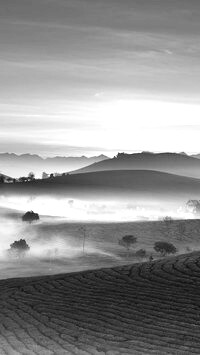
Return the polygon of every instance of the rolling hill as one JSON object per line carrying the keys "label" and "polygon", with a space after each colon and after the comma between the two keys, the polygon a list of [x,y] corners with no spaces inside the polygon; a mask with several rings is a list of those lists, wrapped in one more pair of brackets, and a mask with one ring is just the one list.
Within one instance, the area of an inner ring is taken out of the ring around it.
{"label": "rolling hill", "polygon": [[0,173],[0,179],[2,179],[6,181],[6,180],[11,178],[11,177],[2,173]]}
{"label": "rolling hill", "polygon": [[148,197],[152,198],[157,197],[165,197],[175,199],[179,197],[187,199],[196,198],[198,199],[200,195],[200,179],[198,179],[170,174],[162,172],[146,170],[122,170],[116,171],[103,171],[80,174],[69,174],[62,176],[41,180],[36,180],[32,182],[11,184],[0,184],[0,195],[5,193],[9,194],[33,194],[37,195],[42,194],[59,194],[69,196],[80,196],[84,195],[88,197],[100,195],[102,199],[108,197],[113,194],[114,196],[121,195],[140,197]]}
{"label": "rolling hill", "polygon": [[50,355],[56,354],[105,355],[149,355],[153,354],[166,355],[191,355],[200,353],[200,252],[191,254],[166,258],[157,261],[75,273],[52,276],[3,280],[0,281],[0,298],[1,302],[0,313],[1,320],[0,343],[0,354],[28,354],[33,355],[37,354]]}
{"label": "rolling hill", "polygon": [[154,170],[174,174],[193,177],[196,178],[200,178],[200,160],[190,156],[182,154],[170,153],[163,153],[157,154],[146,152],[141,153],[131,154],[120,153],[117,157],[103,161],[91,164],[92,165],[71,172],[72,174],[93,172],[97,171],[116,170]]}

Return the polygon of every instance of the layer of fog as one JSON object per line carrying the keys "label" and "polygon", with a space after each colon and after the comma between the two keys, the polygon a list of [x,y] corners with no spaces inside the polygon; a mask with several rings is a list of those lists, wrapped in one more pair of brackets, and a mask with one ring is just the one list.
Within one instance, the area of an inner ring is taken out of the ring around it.
{"label": "layer of fog", "polygon": [[105,201],[95,200],[97,201],[62,198],[58,198],[42,196],[38,197],[14,196],[0,196],[0,207],[18,211],[27,211],[32,210],[40,215],[64,218],[70,221],[111,221],[115,222],[126,221],[149,220],[159,220],[166,216],[170,216],[175,219],[187,219],[195,217],[190,211],[186,210],[186,200],[182,203],[153,200],[146,201],[130,200],[119,200],[115,201],[114,199]]}
{"label": "layer of fog", "polygon": [[[43,275],[78,271],[92,268],[107,267],[113,266],[130,262],[138,262],[138,259],[131,258],[127,260],[126,251],[121,248],[118,242],[123,233],[129,232],[126,228],[119,232],[118,222],[139,221],[158,220],[167,215],[177,219],[185,219],[194,218],[193,214],[185,209],[184,205],[170,203],[167,205],[158,201],[150,201],[137,204],[138,201],[118,201],[110,200],[103,202],[98,200],[96,201],[74,200],[63,198],[58,199],[50,197],[38,197],[0,196],[0,278]],[[24,258],[11,257],[8,251],[11,243],[22,238],[26,240],[31,249]],[[24,213],[30,210],[39,213],[40,217],[40,221],[35,223],[23,223],[21,218]],[[113,222],[111,229],[108,230],[100,225],[104,222]],[[138,242],[137,248],[149,247]],[[185,252],[185,247],[180,251]]]}

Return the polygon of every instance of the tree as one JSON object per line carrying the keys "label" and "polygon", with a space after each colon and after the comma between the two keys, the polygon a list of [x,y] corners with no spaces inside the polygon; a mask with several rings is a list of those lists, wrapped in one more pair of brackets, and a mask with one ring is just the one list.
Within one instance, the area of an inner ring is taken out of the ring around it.
{"label": "tree", "polygon": [[26,177],[20,177],[18,180],[18,181],[23,183],[28,181],[28,178]]}
{"label": "tree", "polygon": [[159,253],[163,256],[166,256],[168,254],[175,254],[177,251],[176,247],[172,244],[167,242],[162,242],[162,241],[160,242],[156,242],[154,245],[154,250]]}
{"label": "tree", "polygon": [[28,175],[28,179],[29,181],[33,181],[35,178],[35,174],[32,172],[31,171]]}
{"label": "tree", "polygon": [[0,182],[1,184],[5,182],[5,177],[2,175],[0,175]]}
{"label": "tree", "polygon": [[133,246],[137,241],[137,237],[136,237],[132,235],[126,235],[122,237],[120,241],[119,239],[119,245],[124,246],[122,247],[126,248],[127,252],[128,253],[132,245]]}
{"label": "tree", "polygon": [[200,214],[200,200],[189,200],[186,205],[186,207],[188,211],[198,215]]}
{"label": "tree", "polygon": [[13,183],[13,178],[9,177],[7,179],[8,184],[9,183]]}
{"label": "tree", "polygon": [[141,249],[137,250],[135,254],[137,256],[135,257],[144,258],[147,256],[146,250],[144,249]]}
{"label": "tree", "polygon": [[22,221],[28,222],[31,223],[31,222],[39,220],[39,214],[33,212],[33,211],[29,211],[25,213],[22,217]]}
{"label": "tree", "polygon": [[10,243],[10,247],[9,252],[10,252],[15,256],[22,257],[20,256],[25,256],[25,253],[29,251],[30,249],[30,248],[25,239],[21,239],[17,241],[14,241],[11,245]]}

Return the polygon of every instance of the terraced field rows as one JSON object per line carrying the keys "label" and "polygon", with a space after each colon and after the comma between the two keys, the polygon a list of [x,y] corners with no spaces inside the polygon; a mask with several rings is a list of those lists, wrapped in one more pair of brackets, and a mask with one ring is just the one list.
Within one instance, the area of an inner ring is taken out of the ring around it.
{"label": "terraced field rows", "polygon": [[200,354],[200,252],[176,257],[168,258],[153,262],[106,269],[54,276],[4,280],[0,281],[0,354],[15,355],[23,354],[36,355],[70,354],[83,355],[91,354],[95,355],[144,354],[171,355]]}

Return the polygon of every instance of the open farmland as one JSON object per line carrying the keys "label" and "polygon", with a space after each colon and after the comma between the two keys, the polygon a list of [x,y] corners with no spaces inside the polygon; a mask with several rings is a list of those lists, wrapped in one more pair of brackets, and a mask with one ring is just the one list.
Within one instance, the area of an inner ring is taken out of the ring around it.
{"label": "open farmland", "polygon": [[75,273],[33,278],[4,280],[0,281],[0,318],[1,322],[0,331],[0,353],[12,355],[28,354],[32,355],[75,354],[85,355],[90,354],[112,355],[129,354],[164,354],[177,355],[200,354],[200,252],[186,255],[166,258],[162,260],[126,266]]}
{"label": "open farmland", "polygon": [[[154,251],[154,242],[163,241],[171,243],[177,248],[179,254],[200,250],[200,220],[176,220],[166,223],[164,221],[140,222],[118,223],[74,223],[56,219],[55,220],[43,219],[40,223],[24,224],[19,220],[13,220],[11,226],[6,219],[1,225],[2,230],[1,239],[0,272],[0,279],[19,277],[37,276],[64,273],[109,267],[135,263],[142,261],[148,260],[151,254],[155,259],[160,258],[159,254]],[[19,239],[20,236],[26,239],[30,247],[30,251],[26,257],[21,259],[6,258],[5,251],[14,240]],[[132,235],[136,237],[137,241],[130,249],[128,253],[126,249],[119,244],[119,240],[126,235]],[[146,258],[141,259],[134,254],[140,249],[146,250]],[[84,232],[85,233],[84,254],[83,249]]]}

